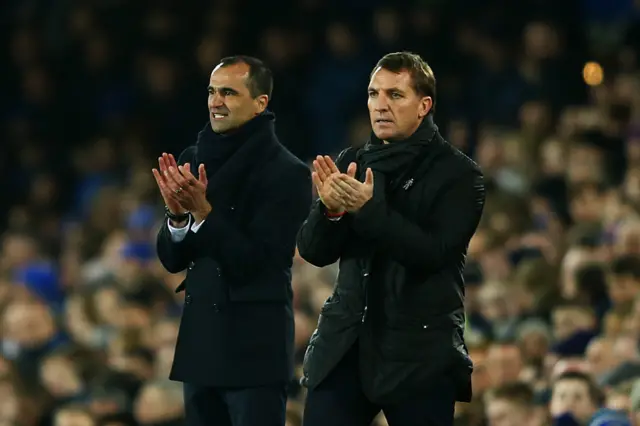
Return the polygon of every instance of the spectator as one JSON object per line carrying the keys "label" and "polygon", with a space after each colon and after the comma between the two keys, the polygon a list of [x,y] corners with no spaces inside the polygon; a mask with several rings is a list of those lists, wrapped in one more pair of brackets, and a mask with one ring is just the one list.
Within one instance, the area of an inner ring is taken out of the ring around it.
{"label": "spectator", "polygon": [[519,382],[513,382],[495,388],[487,397],[486,408],[487,406],[487,420],[489,426],[528,426],[538,425],[535,414],[534,393],[530,386]]}

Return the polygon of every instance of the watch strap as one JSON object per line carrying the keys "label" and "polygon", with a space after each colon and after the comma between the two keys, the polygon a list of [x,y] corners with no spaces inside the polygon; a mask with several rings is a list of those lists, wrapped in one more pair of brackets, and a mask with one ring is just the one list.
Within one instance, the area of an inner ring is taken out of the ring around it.
{"label": "watch strap", "polygon": [[181,222],[186,220],[190,217],[190,213],[188,212],[183,213],[179,214],[172,213],[168,206],[165,205],[165,216],[169,219],[177,222]]}

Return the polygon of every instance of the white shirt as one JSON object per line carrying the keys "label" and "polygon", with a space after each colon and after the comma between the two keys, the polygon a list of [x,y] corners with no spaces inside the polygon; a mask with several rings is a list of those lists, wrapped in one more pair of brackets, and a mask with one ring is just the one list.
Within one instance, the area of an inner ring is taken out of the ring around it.
{"label": "white shirt", "polygon": [[170,231],[171,237],[172,242],[177,243],[182,241],[186,236],[190,228],[191,232],[197,233],[197,232],[203,224],[205,220],[197,224],[192,222],[191,216],[189,216],[188,223],[184,227],[180,228],[176,228],[171,225],[169,219],[167,219],[167,223],[169,231]]}

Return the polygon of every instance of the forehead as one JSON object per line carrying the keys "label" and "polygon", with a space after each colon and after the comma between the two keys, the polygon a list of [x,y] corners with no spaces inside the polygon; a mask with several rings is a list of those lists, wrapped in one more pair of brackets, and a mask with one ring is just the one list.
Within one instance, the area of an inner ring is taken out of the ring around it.
{"label": "forehead", "polygon": [[368,87],[380,90],[384,90],[392,88],[396,88],[404,90],[412,89],[412,79],[411,75],[408,71],[404,70],[396,73],[383,68],[378,67],[373,73]]}
{"label": "forehead", "polygon": [[241,86],[245,86],[245,82],[249,75],[249,65],[242,63],[230,65],[225,66],[219,65],[212,71],[209,84],[215,87],[229,87],[238,88]]}
{"label": "forehead", "polygon": [[496,398],[488,401],[487,408],[488,415],[507,414],[514,414],[519,413],[520,406],[502,398]]}
{"label": "forehead", "polygon": [[488,358],[494,359],[497,358],[503,359],[504,358],[517,358],[520,354],[519,350],[516,346],[507,345],[503,346],[493,346],[489,349]]}
{"label": "forehead", "polygon": [[567,380],[562,380],[556,383],[554,387],[554,392],[563,392],[584,393],[588,393],[588,387],[586,383],[581,380],[573,379],[565,379]]}

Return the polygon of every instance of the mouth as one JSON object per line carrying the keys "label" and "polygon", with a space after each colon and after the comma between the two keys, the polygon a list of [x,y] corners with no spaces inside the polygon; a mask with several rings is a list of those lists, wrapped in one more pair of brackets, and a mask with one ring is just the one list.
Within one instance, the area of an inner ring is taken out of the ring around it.
{"label": "mouth", "polygon": [[227,117],[228,115],[229,114],[217,113],[211,113],[211,117],[215,120],[221,120]]}
{"label": "mouth", "polygon": [[381,118],[377,119],[375,121],[376,124],[388,124],[392,123],[392,120],[388,119]]}

